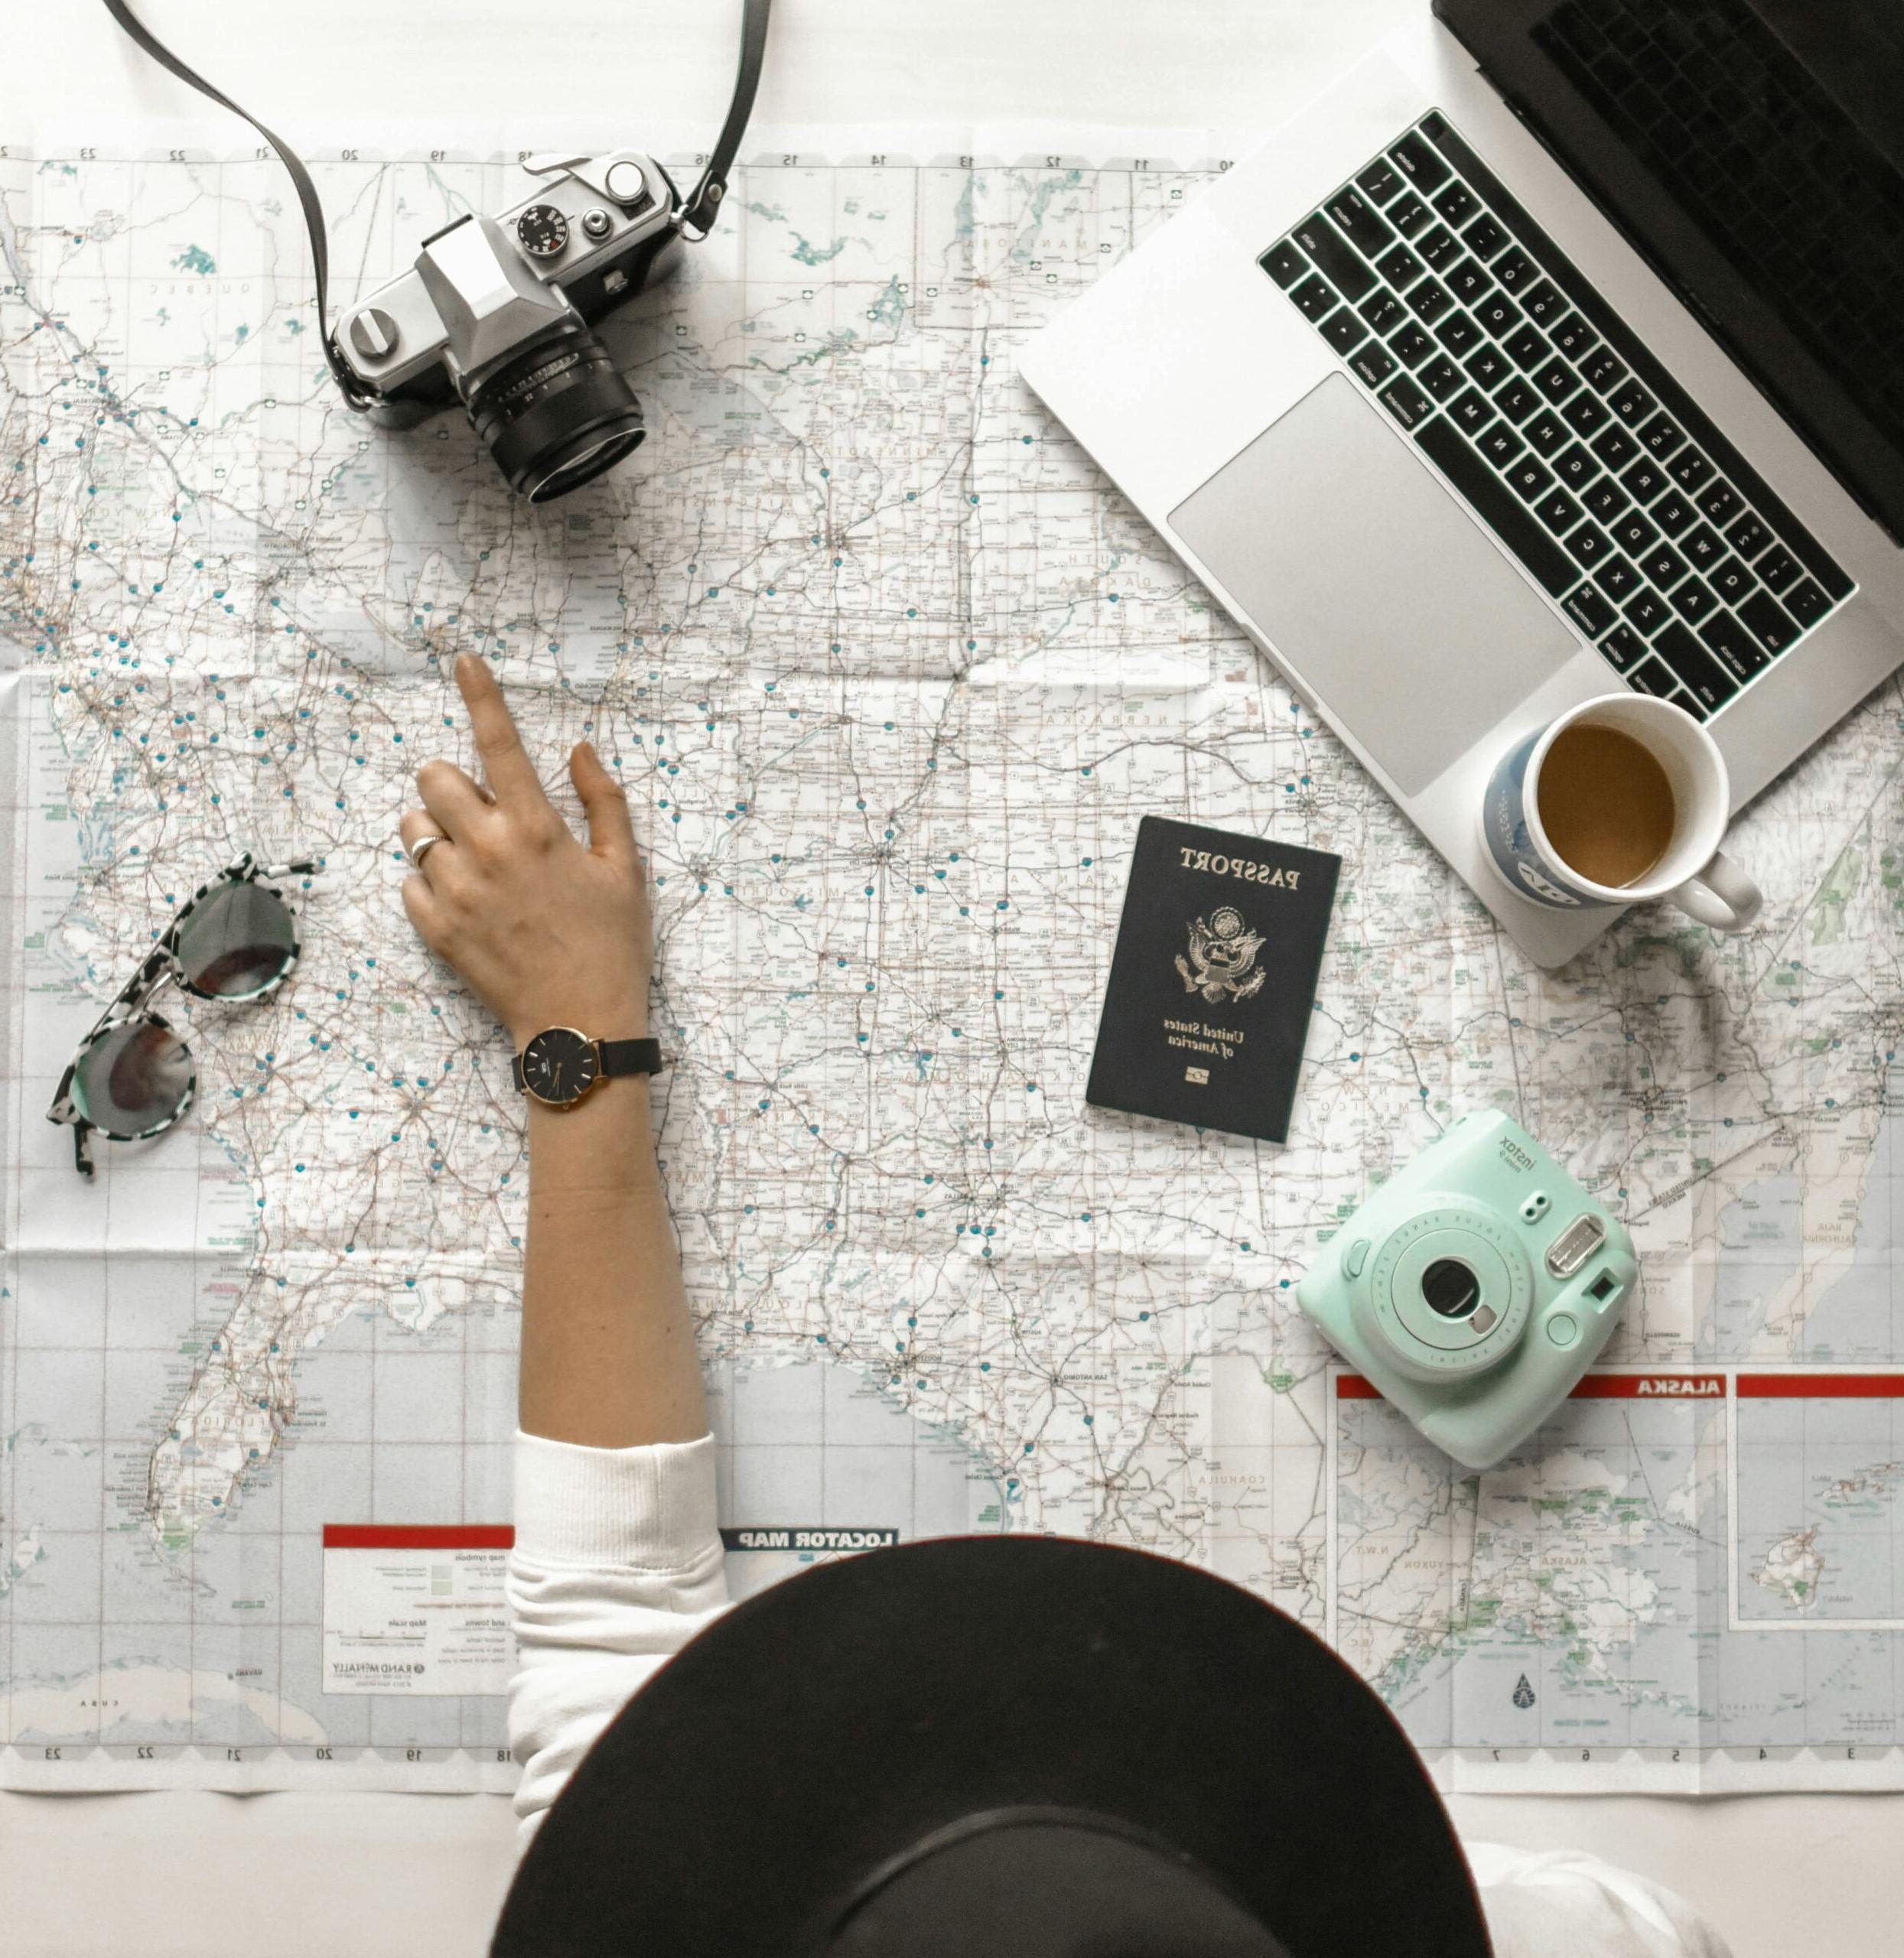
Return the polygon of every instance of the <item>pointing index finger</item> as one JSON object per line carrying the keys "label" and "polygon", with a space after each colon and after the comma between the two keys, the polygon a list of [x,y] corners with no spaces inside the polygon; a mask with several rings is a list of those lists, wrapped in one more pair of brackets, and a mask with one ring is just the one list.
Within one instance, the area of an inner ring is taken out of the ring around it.
{"label": "pointing index finger", "polygon": [[547,800],[537,771],[523,746],[495,677],[483,659],[466,652],[455,661],[455,678],[469,714],[477,750],[498,798],[505,802]]}

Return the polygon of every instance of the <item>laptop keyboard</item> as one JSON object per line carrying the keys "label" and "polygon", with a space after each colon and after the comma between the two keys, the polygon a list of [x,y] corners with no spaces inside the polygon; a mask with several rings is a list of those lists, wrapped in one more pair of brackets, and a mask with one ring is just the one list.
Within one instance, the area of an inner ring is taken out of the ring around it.
{"label": "laptop keyboard", "polygon": [[1263,268],[1513,556],[1629,685],[1708,718],[1831,614],[1856,588],[1846,574],[1437,112],[1430,112],[1260,257]]}

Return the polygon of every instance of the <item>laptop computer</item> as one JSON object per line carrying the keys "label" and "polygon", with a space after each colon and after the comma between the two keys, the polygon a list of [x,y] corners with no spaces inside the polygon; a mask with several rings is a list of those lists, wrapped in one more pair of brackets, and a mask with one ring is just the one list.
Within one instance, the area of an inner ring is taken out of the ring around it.
{"label": "laptop computer", "polygon": [[1408,814],[1531,958],[1551,967],[1577,955],[1615,915],[1548,911],[1515,894],[1486,857],[1479,816],[1486,778],[1506,747],[1569,704],[1625,686],[1672,698],[1707,724],[1727,758],[1735,806],[1750,798],[1904,661],[1904,138],[1897,103],[1904,37],[1896,0],[1441,0],[1225,174],[1028,344],[1020,363],[1028,382]]}

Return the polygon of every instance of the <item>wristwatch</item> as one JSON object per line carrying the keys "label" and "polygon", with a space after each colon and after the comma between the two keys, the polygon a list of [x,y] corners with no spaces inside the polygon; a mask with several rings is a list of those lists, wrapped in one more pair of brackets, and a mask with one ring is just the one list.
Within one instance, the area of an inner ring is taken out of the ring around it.
{"label": "wristwatch", "polygon": [[591,1039],[571,1027],[553,1026],[535,1034],[513,1062],[513,1079],[517,1090],[552,1107],[571,1107],[602,1079],[659,1072],[663,1066],[659,1043],[650,1037],[605,1041]]}

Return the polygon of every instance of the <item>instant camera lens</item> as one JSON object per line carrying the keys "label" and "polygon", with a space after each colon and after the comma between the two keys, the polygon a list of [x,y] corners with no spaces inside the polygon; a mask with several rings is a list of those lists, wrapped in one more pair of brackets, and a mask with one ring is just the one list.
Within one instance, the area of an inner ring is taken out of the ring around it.
{"label": "instant camera lens", "polygon": [[1423,1273],[1421,1282],[1423,1296],[1433,1311],[1446,1319],[1460,1320],[1473,1314],[1480,1301],[1480,1288],[1475,1274],[1466,1264],[1454,1258],[1441,1258],[1432,1262]]}
{"label": "instant camera lens", "polygon": [[470,421],[514,490],[534,502],[549,501],[579,486],[614,466],[643,441],[645,432],[641,410],[628,385],[592,331],[578,323],[512,357],[470,387],[466,402]]}

